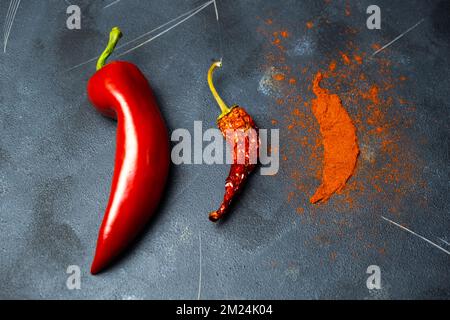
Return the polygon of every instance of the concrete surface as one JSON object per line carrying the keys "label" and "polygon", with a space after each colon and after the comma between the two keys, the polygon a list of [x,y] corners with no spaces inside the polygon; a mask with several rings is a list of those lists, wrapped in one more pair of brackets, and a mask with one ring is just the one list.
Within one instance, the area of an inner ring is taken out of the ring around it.
{"label": "concrete surface", "polygon": [[[131,39],[201,4],[198,0],[145,1],[123,0],[104,8],[113,1],[21,1],[5,51],[0,54],[0,298],[115,299],[197,299],[199,292],[202,299],[289,299],[352,298],[361,299],[450,298],[450,256],[416,236],[382,220],[383,205],[374,209],[369,206],[345,216],[348,222],[341,236],[332,222],[341,217],[330,204],[324,207],[323,224],[311,217],[307,209],[300,218],[284,191],[290,179],[283,165],[275,177],[253,175],[226,223],[216,225],[208,222],[207,213],[218,206],[223,192],[223,182],[228,171],[227,165],[194,165],[172,166],[166,197],[160,210],[139,240],[119,262],[97,277],[88,273],[101,219],[108,197],[115,152],[115,123],[98,115],[86,98],[86,83],[96,67],[94,62],[67,72],[72,67],[101,53],[111,26],[120,25],[127,39]],[[413,79],[403,93],[411,96],[417,108],[416,122],[411,131],[411,140],[424,133],[429,142],[418,151],[427,164],[419,173],[431,186],[421,195],[430,201],[424,208],[417,206],[420,199],[412,198],[402,207],[402,216],[390,217],[445,249],[450,249],[442,240],[450,242],[448,193],[449,189],[449,84],[450,34],[448,1],[375,1],[382,9],[382,30],[372,31],[365,29],[367,1],[347,1],[353,15],[349,18],[342,14],[345,1],[306,1],[229,0],[218,2],[224,37],[224,66],[216,83],[225,99],[246,106],[261,128],[271,128],[272,115],[267,110],[274,100],[256,90],[263,74],[261,50],[265,40],[256,32],[263,18],[276,17],[301,36],[300,28],[312,17],[327,16],[332,26],[348,25],[359,29],[358,46],[369,50],[372,42],[387,43],[423,18],[423,23],[398,41],[385,55],[407,57],[398,71]],[[135,63],[150,80],[170,129],[186,128],[193,132],[193,121],[202,120],[213,127],[217,111],[206,84],[206,72],[212,59],[219,57],[216,22],[213,7],[209,8],[160,38],[121,58]],[[329,40],[330,47],[312,48],[307,63],[314,65],[343,45],[332,29],[316,34],[316,40]],[[82,11],[81,30],[67,30],[66,25],[68,3],[79,5]],[[382,273],[382,290],[368,290],[366,269],[369,265],[379,265]],[[68,265],[79,265],[82,273],[80,290],[67,290]],[[386,254],[380,255],[374,250],[367,250],[353,234],[357,228],[371,244],[384,243]],[[10,0],[0,0],[0,22],[4,24]],[[200,236],[202,252],[202,278],[199,282]],[[317,236],[326,234],[326,244],[313,241]]]}

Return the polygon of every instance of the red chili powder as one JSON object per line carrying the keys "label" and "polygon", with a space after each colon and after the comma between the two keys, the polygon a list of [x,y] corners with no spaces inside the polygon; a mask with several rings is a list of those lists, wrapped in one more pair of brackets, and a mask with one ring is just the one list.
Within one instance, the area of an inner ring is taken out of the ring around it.
{"label": "red chili powder", "polygon": [[324,152],[322,183],[310,200],[313,203],[327,201],[335,192],[343,189],[347,181],[353,173],[355,168],[359,150],[357,143],[356,130],[350,117],[342,105],[341,99],[335,94],[330,94],[328,90],[319,86],[323,78],[323,74],[319,72],[316,75],[313,84],[313,91],[317,98],[312,101],[312,111],[319,124],[323,142]]}
{"label": "red chili powder", "polygon": [[[407,131],[413,123],[415,109],[408,99],[399,94],[401,87],[408,82],[405,76],[396,74],[394,62],[379,56],[369,63],[377,65],[371,71],[370,78],[366,74],[367,65],[364,58],[382,46],[373,44],[369,54],[361,50],[350,40],[337,52],[329,52],[329,58],[318,65],[316,61],[312,65],[305,60],[304,64],[298,65],[298,61],[291,61],[285,50],[294,44],[288,39],[297,39],[302,37],[288,30],[289,38],[283,38],[280,34],[284,27],[273,20],[272,24],[265,23],[258,31],[268,40],[264,50],[265,62],[261,67],[265,69],[274,68],[283,72],[284,78],[277,82],[280,93],[283,98],[273,97],[273,117],[284,136],[280,151],[283,164],[292,182],[287,191],[287,201],[297,208],[297,212],[303,216],[325,211],[327,206],[332,205],[334,211],[347,213],[370,206],[372,211],[385,210],[399,214],[410,197],[414,197],[416,190],[428,186],[421,177],[419,168],[424,165],[424,161],[416,154],[417,141],[410,141]],[[314,115],[312,95],[314,89],[312,84],[318,69],[327,69],[323,74],[323,87],[338,95],[356,128],[360,153],[353,175],[344,188],[325,205],[319,206],[310,206],[308,199],[323,179],[325,149],[320,126]],[[347,29],[348,38],[357,37],[359,30]],[[278,32],[276,45],[273,42],[273,32]],[[293,77],[297,82],[290,81]]]}

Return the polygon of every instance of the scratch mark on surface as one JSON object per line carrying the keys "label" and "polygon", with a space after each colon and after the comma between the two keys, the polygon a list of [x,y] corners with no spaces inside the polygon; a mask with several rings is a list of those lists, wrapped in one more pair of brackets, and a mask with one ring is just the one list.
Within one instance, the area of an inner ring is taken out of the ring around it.
{"label": "scratch mark on surface", "polygon": [[8,40],[10,35],[12,26],[14,22],[15,17],[20,4],[21,0],[11,0],[6,19],[5,23],[4,38],[4,53],[6,53],[6,49]]}
{"label": "scratch mark on surface", "polygon": [[216,0],[213,0],[214,7],[216,16],[216,20],[219,21],[219,15],[217,5]]}
{"label": "scratch mark on surface", "polygon": [[5,22],[3,28],[3,35],[5,35],[9,19],[10,19],[11,11],[12,4],[14,3],[14,0],[11,0],[9,4],[9,5],[5,19]]}
{"label": "scratch mark on surface", "polygon": [[223,56],[223,34],[222,30],[221,23],[219,20],[219,13],[217,5],[216,0],[213,0],[214,7],[216,18],[218,31],[219,39],[219,47],[220,57],[220,61],[222,64]]}
{"label": "scratch mark on surface", "polygon": [[210,5],[207,3],[205,3],[201,5],[184,13],[173,19],[141,35],[133,39],[123,43],[121,45],[117,46],[117,50],[118,49],[122,48],[143,38],[173,23],[186,16],[191,14],[196,11],[203,8],[207,5]]}
{"label": "scratch mark on surface", "polygon": [[105,9],[114,5],[121,1],[122,0],[116,0],[111,3],[103,7],[103,9]]}
{"label": "scratch mark on surface", "polygon": [[450,243],[441,238],[438,238],[438,239],[447,245],[450,246]]}
{"label": "scratch mark on surface", "polygon": [[199,274],[198,291],[197,300],[200,300],[201,295],[202,281],[202,241],[201,234],[199,234]]}
{"label": "scratch mark on surface", "polygon": [[382,219],[383,219],[396,226],[416,236],[430,244],[442,251],[449,255],[450,255],[450,252],[441,247],[435,243],[418,234],[411,230],[397,223],[382,216],[381,215]]}
{"label": "scratch mark on surface", "polygon": [[374,56],[376,55],[390,46],[410,32],[420,25],[425,19],[423,18],[413,26],[408,29],[404,32],[398,36],[393,40],[382,47],[373,53],[372,56]]}
{"label": "scratch mark on surface", "polygon": [[[214,0],[205,3],[195,8],[190,10],[171,20],[149,31],[144,33],[137,37],[133,39],[123,43],[120,45],[116,47],[116,51],[120,50],[120,49],[125,47],[130,44],[135,42],[171,24],[181,19],[182,18],[191,14],[210,5]],[[96,56],[85,61],[70,68],[64,71],[67,72],[73,70],[89,63],[95,61],[99,58],[99,55]]]}
{"label": "scratch mark on surface", "polygon": [[98,56],[96,57],[90,58],[90,59],[83,62],[70,68],[65,70],[65,72],[68,72],[80,67],[89,63],[95,61],[100,57]]}

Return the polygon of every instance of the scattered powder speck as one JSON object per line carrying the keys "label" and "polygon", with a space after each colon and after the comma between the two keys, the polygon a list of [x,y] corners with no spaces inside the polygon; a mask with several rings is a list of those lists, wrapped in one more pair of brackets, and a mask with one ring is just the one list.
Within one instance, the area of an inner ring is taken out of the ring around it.
{"label": "scattered powder speck", "polygon": [[278,73],[276,75],[275,73],[272,77],[273,79],[277,81],[281,81],[285,80],[285,78],[284,74]]}
{"label": "scattered powder speck", "polygon": [[345,4],[345,16],[347,16],[347,17],[351,16],[351,12],[350,3],[347,1]]}

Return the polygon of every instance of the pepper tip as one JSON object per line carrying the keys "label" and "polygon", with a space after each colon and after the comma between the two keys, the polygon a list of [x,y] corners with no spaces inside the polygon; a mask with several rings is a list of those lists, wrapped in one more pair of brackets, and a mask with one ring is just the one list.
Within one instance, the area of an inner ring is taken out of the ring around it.
{"label": "pepper tip", "polygon": [[101,270],[101,268],[100,268],[96,265],[93,264],[90,269],[90,273],[93,275],[94,275],[98,274]]}
{"label": "pepper tip", "polygon": [[214,211],[210,213],[209,216],[209,220],[213,222],[217,222],[220,218],[219,213],[218,215],[217,211]]}
{"label": "pepper tip", "polygon": [[90,273],[93,275],[96,275],[103,271],[107,264],[107,262],[100,259],[98,258],[100,257],[95,256],[90,269]]}

